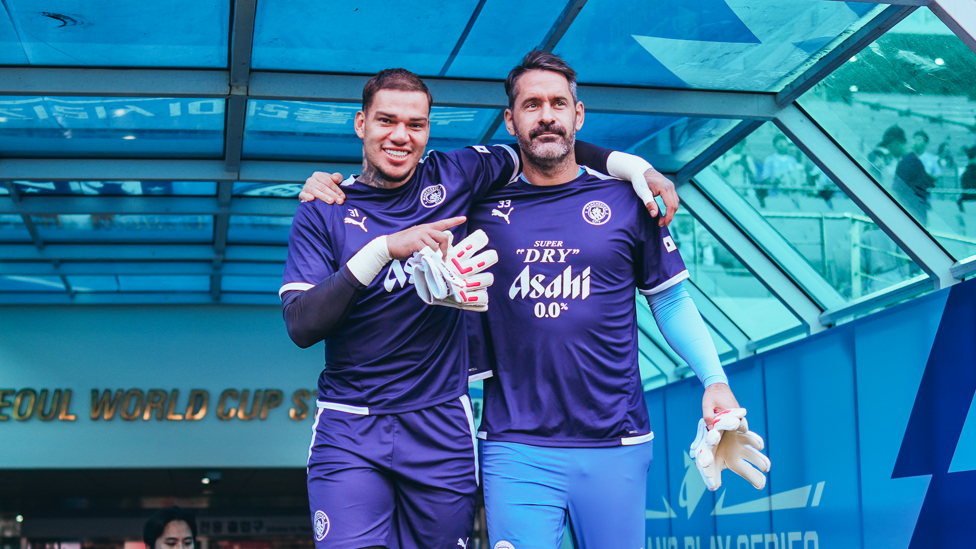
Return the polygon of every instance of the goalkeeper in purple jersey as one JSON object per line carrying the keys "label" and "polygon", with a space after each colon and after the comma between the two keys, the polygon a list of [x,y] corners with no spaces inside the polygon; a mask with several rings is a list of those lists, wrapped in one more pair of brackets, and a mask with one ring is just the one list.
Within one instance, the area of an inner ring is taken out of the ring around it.
{"label": "goalkeeper in purple jersey", "polygon": [[576,131],[583,126],[584,110],[576,95],[576,72],[551,53],[534,51],[510,72],[506,85],[510,108],[505,112],[507,129],[518,139],[524,171],[517,181],[494,192],[469,213],[469,227],[485,230],[499,258],[483,324],[494,376],[485,381],[485,409],[479,433],[490,546],[497,548],[559,548],[568,516],[576,547],[644,547],[646,479],[652,456],[650,426],[639,373],[635,289],[645,296],[667,341],[694,369],[706,387],[702,405],[704,419],[710,427],[714,416],[738,407],[706,327],[681,281],[689,276],[671,236],[641,206],[627,184],[578,165],[572,154]]}
{"label": "goalkeeper in purple jersey", "polygon": [[[396,68],[381,72],[363,87],[363,110],[356,115],[355,130],[363,140],[363,173],[342,182],[342,205],[319,201],[303,203],[296,214],[289,240],[289,253],[280,294],[289,335],[302,348],[325,340],[326,366],[320,377],[316,417],[308,457],[308,491],[317,548],[359,549],[368,547],[411,548],[467,546],[472,530],[477,476],[474,429],[467,394],[468,355],[464,316],[455,308],[429,307],[412,291],[414,274],[404,260],[425,247],[445,252],[449,243],[443,229],[452,229],[464,237],[463,215],[489,192],[513,182],[519,171],[519,154],[508,146],[474,147],[423,156],[429,132],[430,94],[423,82],[411,72]],[[605,169],[621,159],[601,148],[591,148],[591,161]],[[645,190],[645,163],[628,173],[626,166],[610,171],[632,174]]]}

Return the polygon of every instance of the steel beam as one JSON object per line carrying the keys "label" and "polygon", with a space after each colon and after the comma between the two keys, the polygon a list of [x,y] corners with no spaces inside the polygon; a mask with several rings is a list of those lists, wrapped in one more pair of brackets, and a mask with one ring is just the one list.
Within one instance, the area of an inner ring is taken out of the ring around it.
{"label": "steel beam", "polygon": [[972,51],[976,52],[976,3],[972,0],[934,0],[929,7]]}
{"label": "steel beam", "polygon": [[556,46],[565,34],[587,2],[587,0],[569,0],[567,4],[562,12],[540,44],[537,49],[551,53]]}
{"label": "steel beam", "polygon": [[831,1],[845,2],[849,1],[858,3],[879,4],[885,4],[907,6],[926,6],[931,4],[934,0],[855,0],[827,0]]}
{"label": "steel beam", "polygon": [[848,36],[842,36],[838,38],[841,42],[819,59],[811,61],[803,72],[776,94],[776,103],[781,106],[791,103],[845,63],[854,55],[875,41],[917,9],[915,5],[891,5],[862,27]]}
{"label": "steel beam", "polygon": [[875,293],[856,299],[841,307],[826,311],[821,316],[821,322],[825,325],[835,325],[839,321],[849,317],[868,312],[911,298],[928,289],[933,289],[934,281],[926,275],[921,275],[910,279],[906,280]]}
{"label": "steel beam", "polygon": [[745,234],[694,184],[686,184],[678,187],[678,193],[683,205],[718,240],[776,297],[805,325],[804,329],[810,334],[824,330],[818,318],[822,312],[821,308],[800,288]]}
{"label": "steel beam", "polygon": [[908,214],[853,160],[798,107],[792,105],[785,108],[776,120],[776,125],[860,208],[927,274],[937,280],[940,288],[957,283],[950,270],[955,262],[921,226]]}
{"label": "steel beam", "polygon": [[250,72],[253,37],[256,7],[256,0],[235,0],[231,48],[230,55],[230,83],[232,87],[246,92]]}
{"label": "steel beam", "polygon": [[470,32],[475,24],[487,1],[488,0],[479,0],[478,4],[475,8],[466,26],[463,30],[450,55],[439,73],[439,76],[445,76],[464,44]]}
{"label": "steel beam", "polygon": [[[105,276],[128,275],[210,275],[215,272],[212,262],[200,261],[195,262],[181,261],[157,261],[153,262],[60,262],[57,266],[49,262],[0,262],[0,276],[22,275],[39,276]],[[221,274],[233,276],[281,276],[285,265],[281,263],[262,263],[224,262],[220,270]]]}
{"label": "steel beam", "polygon": [[765,122],[754,120],[743,120],[682,168],[675,176],[675,184],[680,185],[689,180],[696,174],[703,170],[733,147],[737,143],[759,128]]}
{"label": "steel beam", "polygon": [[[112,293],[95,293],[81,292],[72,294],[59,292],[43,293],[35,292],[33,293],[0,293],[0,305],[137,305],[167,305],[212,304],[211,296],[207,293],[169,293],[165,292],[153,293],[128,293],[124,292]],[[280,307],[280,300],[276,294],[253,293],[221,293],[221,304],[250,305],[263,305]]]}
{"label": "steel beam", "polygon": [[24,215],[89,214],[158,215],[252,215],[293,216],[299,203],[297,199],[251,197],[228,197],[224,203],[220,198],[208,197],[152,196],[35,196],[23,198],[18,204],[8,197],[0,197],[0,214],[20,214]]}
{"label": "steel beam", "polygon": [[712,170],[703,170],[693,179],[714,204],[720,204],[722,209],[755,242],[802,288],[824,309],[830,309],[842,306],[846,301],[777,230],[738,193],[733,189],[717,174]]}
{"label": "steel beam", "polygon": [[251,182],[302,183],[315,171],[332,172],[339,172],[346,176],[361,173],[362,163],[322,162],[294,162],[272,161],[250,161],[244,160],[241,165],[240,180]]}
{"label": "steel beam", "polygon": [[[207,244],[89,244],[82,245],[62,244],[48,244],[41,250],[30,244],[6,244],[0,246],[0,256],[4,262],[77,261],[99,262],[108,261],[213,261],[215,257],[213,247]],[[249,246],[233,245],[226,248],[225,261],[250,262],[270,262],[283,263],[287,258],[287,246]]]}
{"label": "steel beam", "polygon": [[230,90],[230,76],[228,71],[214,70],[144,69],[45,68],[41,67],[2,67],[0,71],[0,95],[51,96],[114,96],[137,97],[176,97],[203,98],[228,96]]}
{"label": "steel beam", "polygon": [[953,276],[961,280],[975,272],[976,272],[976,256],[974,256],[957,262],[952,266],[951,271]]}

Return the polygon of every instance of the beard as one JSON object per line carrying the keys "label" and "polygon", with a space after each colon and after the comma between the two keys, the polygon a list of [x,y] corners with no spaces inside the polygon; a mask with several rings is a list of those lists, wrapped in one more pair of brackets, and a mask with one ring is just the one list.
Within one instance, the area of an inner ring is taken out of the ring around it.
{"label": "beard", "polygon": [[[574,151],[575,143],[575,131],[570,133],[556,121],[549,123],[540,122],[526,136],[515,126],[517,141],[522,152],[526,156],[526,160],[544,170],[550,170],[560,165]],[[555,134],[559,137],[555,140],[539,141],[535,139],[544,133]]]}

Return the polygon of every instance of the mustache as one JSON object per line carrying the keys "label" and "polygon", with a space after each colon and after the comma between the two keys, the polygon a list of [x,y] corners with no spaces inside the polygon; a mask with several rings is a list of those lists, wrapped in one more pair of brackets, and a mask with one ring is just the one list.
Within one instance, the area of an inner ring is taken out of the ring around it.
{"label": "mustache", "polygon": [[554,121],[549,123],[541,122],[528,134],[531,140],[545,133],[550,133],[559,135],[566,138],[566,131],[558,122]]}

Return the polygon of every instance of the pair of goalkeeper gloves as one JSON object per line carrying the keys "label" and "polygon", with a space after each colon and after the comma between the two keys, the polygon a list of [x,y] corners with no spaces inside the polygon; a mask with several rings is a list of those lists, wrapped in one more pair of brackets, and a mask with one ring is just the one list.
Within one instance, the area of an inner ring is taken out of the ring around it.
{"label": "pair of goalkeeper gloves", "polygon": [[489,250],[479,253],[488,243],[488,236],[480,229],[475,231],[455,245],[451,231],[445,231],[448,237],[448,247],[446,260],[442,257],[441,252],[427,247],[417,252],[407,261],[407,265],[413,268],[415,289],[422,300],[429,305],[438,305],[480,312],[486,311],[488,307],[488,295],[486,290],[493,282],[493,275],[484,271],[499,261],[496,251]]}
{"label": "pair of goalkeeper gloves", "polygon": [[715,417],[713,428],[709,430],[704,419],[699,420],[697,436],[691,447],[691,455],[708,489],[715,492],[721,485],[721,472],[728,468],[749,482],[757,489],[763,489],[767,479],[763,473],[769,472],[771,465],[769,458],[760,452],[764,447],[764,441],[759,435],[749,430],[745,408],[734,408],[720,413]]}

